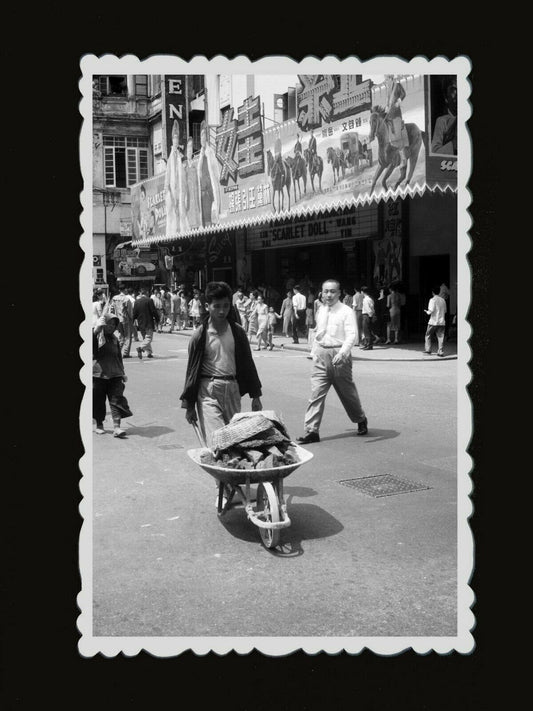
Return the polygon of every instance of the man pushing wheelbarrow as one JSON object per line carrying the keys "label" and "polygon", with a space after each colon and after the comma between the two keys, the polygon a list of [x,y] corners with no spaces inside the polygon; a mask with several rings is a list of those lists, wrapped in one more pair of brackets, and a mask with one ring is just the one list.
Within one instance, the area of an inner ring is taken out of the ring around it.
{"label": "man pushing wheelbarrow", "polygon": [[[290,525],[283,496],[283,479],[313,455],[291,442],[283,424],[274,412],[262,412],[261,386],[246,333],[235,320],[231,288],[224,282],[210,282],[206,288],[207,313],[190,341],[185,386],[181,398],[187,421],[194,426],[203,448],[187,452],[190,458],[216,479],[218,488],[217,509],[220,516],[229,509],[236,494],[243,501],[248,518],[259,528],[263,542],[269,549],[278,545],[280,529]],[[249,394],[252,400],[252,413],[241,413],[241,396]],[[258,484],[255,511],[250,492],[250,484]]]}
{"label": "man pushing wheelbarrow", "polygon": [[261,396],[261,386],[246,333],[242,327],[236,322],[232,305],[232,290],[226,282],[209,282],[206,288],[205,297],[207,304],[207,312],[190,340],[184,390],[180,397],[183,406],[186,410],[186,420],[191,424],[198,423],[205,443],[210,447],[212,433],[230,422],[233,415],[241,411],[241,396],[249,394],[252,400],[251,409],[256,412],[262,409]]}

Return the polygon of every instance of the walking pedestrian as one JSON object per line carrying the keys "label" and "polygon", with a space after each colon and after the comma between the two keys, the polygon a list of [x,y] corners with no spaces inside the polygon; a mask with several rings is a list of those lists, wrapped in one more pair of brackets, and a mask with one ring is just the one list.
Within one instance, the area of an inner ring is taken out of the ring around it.
{"label": "walking pedestrian", "polygon": [[250,303],[248,309],[248,329],[247,331],[250,344],[253,342],[253,336],[257,333],[258,327],[258,318],[256,309],[257,305],[257,301],[258,291],[251,291],[249,294],[249,299]]}
{"label": "walking pedestrian", "polygon": [[119,322],[117,330],[119,343],[122,351],[122,358],[130,358],[130,352],[133,332],[132,325],[132,321],[133,307],[130,299],[129,299],[125,285],[121,284],[119,287],[119,293],[113,297],[110,310],[113,313],[118,317]]}
{"label": "walking pedestrian", "polygon": [[159,316],[153,301],[148,295],[148,290],[142,287],[140,297],[136,300],[133,311],[133,320],[137,322],[137,325],[143,339],[141,346],[136,348],[138,357],[141,360],[145,352],[148,358],[153,358],[152,341],[154,331],[157,325]]}
{"label": "walking pedestrian", "polygon": [[390,319],[389,310],[387,306],[387,296],[388,296],[386,287],[382,286],[379,292],[379,296],[375,302],[375,312],[376,320],[374,330],[375,339],[374,340],[374,345],[385,342],[384,334],[387,332],[388,336],[388,324]]}
{"label": "walking pedestrian", "polygon": [[201,318],[205,311],[201,298],[199,290],[193,290],[193,297],[190,301],[188,306],[193,328],[196,329],[200,324]]}
{"label": "walking pedestrian", "polygon": [[299,342],[299,333],[303,332],[305,322],[306,306],[306,298],[303,293],[302,294],[300,285],[294,285],[294,296],[292,297],[293,309],[293,318],[292,331],[293,343],[298,344]]}
{"label": "walking pedestrian", "polygon": [[294,316],[292,301],[293,293],[292,289],[289,289],[286,293],[286,298],[283,300],[281,308],[281,317],[283,318],[282,331],[283,336],[287,338],[292,330],[292,324]]}
{"label": "walking pedestrian", "polygon": [[306,332],[308,343],[312,337],[312,332],[315,326],[314,308],[315,294],[313,290],[310,288],[306,297],[306,313],[305,318]]}
{"label": "walking pedestrian", "polygon": [[96,434],[105,434],[104,423],[106,412],[106,398],[109,402],[114,427],[113,434],[116,438],[126,438],[126,433],[121,427],[121,419],[133,416],[128,403],[124,395],[125,384],[127,380],[124,369],[119,341],[114,333],[118,326],[119,321],[116,315],[109,311],[98,318],[93,330],[93,417],[96,422]]}
{"label": "walking pedestrian", "polygon": [[357,330],[357,345],[361,346],[364,345],[363,326],[363,321],[362,312],[364,296],[359,286],[354,286],[354,293],[352,303],[352,307],[355,313]]}
{"label": "walking pedestrian", "polygon": [[92,317],[92,324],[93,329],[98,319],[102,316],[105,303],[106,303],[106,296],[104,290],[98,289],[93,292]]}
{"label": "walking pedestrian", "polygon": [[176,326],[176,330],[180,330],[180,299],[177,288],[173,288],[170,299],[170,326],[169,333],[172,333]]}
{"label": "walking pedestrian", "polygon": [[248,319],[249,309],[251,305],[250,299],[245,295],[242,287],[239,287],[234,297],[234,305],[239,315],[241,325],[246,332],[248,332]]}
{"label": "walking pedestrian", "polygon": [[387,298],[387,304],[389,308],[390,321],[388,325],[387,334],[387,339],[384,344],[392,344],[391,335],[394,331],[394,344],[396,345],[400,343],[399,337],[401,321],[401,312],[402,298],[395,284],[390,284],[390,293]]}
{"label": "walking pedestrian", "polygon": [[189,317],[188,314],[188,307],[185,289],[183,288],[178,291],[179,301],[179,320],[181,330],[187,330]]}
{"label": "walking pedestrian", "polygon": [[261,396],[261,385],[245,331],[234,319],[231,288],[224,282],[210,282],[206,289],[207,312],[189,342],[189,352],[184,389],[181,395],[182,407],[186,409],[186,419],[188,423],[198,422],[207,444],[211,445],[211,435],[217,429],[229,423],[234,414],[241,411],[241,397],[248,393],[251,398],[251,410],[257,411],[262,409]]}
{"label": "walking pedestrian", "polygon": [[257,330],[257,346],[256,350],[261,351],[261,341],[267,349],[269,345],[267,336],[268,322],[268,307],[265,303],[262,295],[258,293],[256,306],[257,322],[258,323]]}
{"label": "walking pedestrian", "polygon": [[163,303],[160,292],[159,288],[154,288],[151,298],[152,301],[156,310],[157,316],[156,329],[158,333],[162,333],[163,315]]}
{"label": "walking pedestrian", "polygon": [[132,314],[131,318],[132,340],[138,342],[140,341],[137,327],[135,322],[133,319],[133,310],[136,300],[136,296],[132,288],[127,288],[127,295],[130,301],[131,305],[131,314]]}
{"label": "walking pedestrian", "polygon": [[335,279],[329,279],[322,284],[323,305],[317,313],[317,330],[313,348],[313,369],[311,377],[311,395],[304,419],[305,434],[297,439],[299,443],[306,444],[320,441],[319,431],[324,411],[326,397],[330,387],[334,387],[350,420],[358,425],[358,435],[368,434],[368,421],[361,404],[353,378],[351,350],[355,342],[356,328],[354,311],[340,301],[340,282]]}
{"label": "walking pedestrian", "polygon": [[375,308],[374,301],[370,295],[367,285],[360,288],[363,295],[362,317],[363,319],[363,331],[365,342],[361,349],[364,350],[373,350],[373,336],[371,324],[375,316]]}
{"label": "walking pedestrian", "polygon": [[444,355],[443,348],[445,332],[445,324],[446,304],[445,299],[439,296],[440,287],[436,286],[432,288],[432,298],[429,300],[428,307],[425,312],[429,317],[425,338],[425,354],[431,354],[431,342],[434,335],[437,339],[438,345],[437,355],[441,357]]}
{"label": "walking pedestrian", "polygon": [[445,300],[446,305],[445,322],[445,341],[449,341],[450,319],[450,311],[449,307],[450,299],[450,291],[446,283],[444,281],[440,286],[439,293],[438,295]]}
{"label": "walking pedestrian", "polygon": [[[268,309],[267,322],[267,333],[268,347],[271,352],[273,349],[273,337],[278,318],[281,319],[281,315],[276,313],[274,307],[270,306]],[[283,343],[281,347],[283,348]]]}

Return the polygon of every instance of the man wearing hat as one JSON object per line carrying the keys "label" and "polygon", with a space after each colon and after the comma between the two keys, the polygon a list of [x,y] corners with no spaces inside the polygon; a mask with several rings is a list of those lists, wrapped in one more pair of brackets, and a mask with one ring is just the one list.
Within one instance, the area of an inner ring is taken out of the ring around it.
{"label": "man wearing hat", "polygon": [[174,120],[172,130],[172,146],[167,163],[165,181],[166,207],[166,237],[174,237],[179,233],[188,230],[187,216],[185,212],[183,196],[184,194],[184,174],[181,153],[179,149],[179,125],[177,120]]}
{"label": "man wearing hat", "polygon": [[219,209],[219,171],[215,153],[209,144],[208,134],[208,130],[206,122],[202,121],[200,129],[200,136],[201,148],[198,160],[198,183],[200,199],[201,216],[202,226],[206,226],[218,221]]}

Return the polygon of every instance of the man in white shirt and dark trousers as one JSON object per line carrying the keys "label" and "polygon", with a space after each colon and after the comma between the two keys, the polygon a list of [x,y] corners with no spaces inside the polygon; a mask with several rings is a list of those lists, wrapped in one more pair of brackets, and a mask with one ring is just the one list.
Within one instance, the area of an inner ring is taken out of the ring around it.
{"label": "man in white shirt and dark trousers", "polygon": [[361,405],[357,390],[353,380],[351,351],[356,337],[356,327],[354,310],[339,302],[340,294],[340,283],[332,278],[322,284],[322,296],[324,304],[317,313],[316,335],[313,347],[313,369],[311,377],[311,395],[304,419],[305,434],[297,440],[301,445],[320,441],[319,430],[324,410],[327,393],[332,385],[335,389],[351,421],[358,424],[358,435],[368,434],[368,422]]}
{"label": "man in white shirt and dark trousers", "polygon": [[368,292],[368,287],[364,286],[361,289],[363,296],[362,315],[363,323],[363,331],[365,343],[361,350],[372,350],[374,337],[372,332],[371,323],[375,314],[375,308],[374,301]]}
{"label": "man in white shirt and dark trousers", "polygon": [[431,354],[431,341],[433,336],[436,336],[438,343],[438,348],[437,355],[441,357],[444,355],[443,351],[443,347],[445,331],[445,324],[446,304],[445,299],[438,295],[440,291],[440,287],[436,286],[431,289],[433,295],[428,304],[428,309],[424,312],[430,316],[425,336],[425,354]]}
{"label": "man in white shirt and dark trousers", "polygon": [[298,329],[302,330],[305,324],[306,306],[307,301],[305,295],[301,293],[300,286],[295,284],[294,289],[294,295],[292,298],[294,317],[292,327],[293,344],[299,343],[298,336]]}

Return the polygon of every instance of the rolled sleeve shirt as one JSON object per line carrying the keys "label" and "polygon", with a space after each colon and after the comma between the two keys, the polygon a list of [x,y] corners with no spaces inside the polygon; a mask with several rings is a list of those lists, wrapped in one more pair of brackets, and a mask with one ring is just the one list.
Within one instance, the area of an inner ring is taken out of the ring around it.
{"label": "rolled sleeve shirt", "polygon": [[292,296],[292,301],[294,310],[298,311],[305,310],[307,301],[306,298],[303,294],[299,293]]}
{"label": "rolled sleeve shirt", "polygon": [[327,347],[339,347],[341,356],[349,356],[356,339],[356,328],[355,315],[353,309],[339,302],[330,307],[325,305],[318,310],[317,317],[317,328],[315,341],[320,345]]}
{"label": "rolled sleeve shirt", "polygon": [[363,315],[367,315],[372,318],[375,312],[374,303],[373,299],[369,296],[365,294],[363,301],[362,311]]}
{"label": "rolled sleeve shirt", "polygon": [[444,299],[439,296],[434,296],[429,301],[427,310],[430,312],[430,317],[428,323],[431,326],[444,326],[445,322],[446,304]]}

